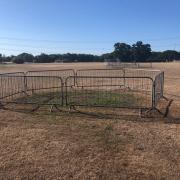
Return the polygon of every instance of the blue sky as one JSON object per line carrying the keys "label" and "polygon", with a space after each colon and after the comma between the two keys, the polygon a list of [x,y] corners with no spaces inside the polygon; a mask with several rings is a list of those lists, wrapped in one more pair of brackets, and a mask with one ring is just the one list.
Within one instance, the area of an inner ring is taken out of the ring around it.
{"label": "blue sky", "polygon": [[90,53],[99,54],[109,52],[113,50],[113,44],[116,42],[125,42],[131,44],[141,39],[145,43],[150,43],[153,50],[158,50],[173,49],[180,50],[180,0],[0,0],[0,53],[9,55],[12,54],[18,54],[24,51],[38,54],[42,52],[49,53],[65,53],[69,52],[73,53]]}

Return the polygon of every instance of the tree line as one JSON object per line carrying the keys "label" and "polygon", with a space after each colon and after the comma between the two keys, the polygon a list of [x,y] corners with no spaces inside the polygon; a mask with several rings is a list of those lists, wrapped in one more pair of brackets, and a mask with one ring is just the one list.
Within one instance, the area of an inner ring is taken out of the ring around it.
{"label": "tree line", "polygon": [[130,45],[125,43],[121,43],[119,42],[114,44],[114,50],[113,52],[100,55],[84,54],[67,53],[65,54],[45,54],[43,53],[39,55],[35,56],[31,54],[27,53],[23,53],[16,56],[4,56],[0,53],[0,63],[7,62],[11,62],[19,64],[26,63],[44,63],[63,62],[67,63],[74,62],[102,62],[106,60],[112,61],[131,62],[170,62],[174,60],[180,60],[180,52],[172,50],[168,50],[161,52],[156,52],[152,51],[151,46],[150,44],[145,44],[141,41],[139,41],[134,44]]}
{"label": "tree line", "polygon": [[65,54],[48,54],[50,55],[43,53],[39,55],[35,56],[31,55],[33,54],[25,53],[23,53],[16,56],[2,56],[0,53],[0,62],[12,62],[17,64],[30,63],[45,63],[62,62],[66,63],[75,62],[102,62],[101,56],[94,55],[88,54],[73,54],[69,53]]}

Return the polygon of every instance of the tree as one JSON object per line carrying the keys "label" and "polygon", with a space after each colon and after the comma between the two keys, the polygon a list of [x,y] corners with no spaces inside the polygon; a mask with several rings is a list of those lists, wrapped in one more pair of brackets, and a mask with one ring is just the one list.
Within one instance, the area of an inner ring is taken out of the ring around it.
{"label": "tree", "polygon": [[17,56],[16,56],[12,58],[12,62],[16,64],[23,64],[24,63],[24,59],[20,58]]}
{"label": "tree", "polygon": [[132,50],[131,46],[125,43],[116,43],[114,46],[115,49],[113,53],[115,58],[117,58],[121,61],[126,62],[132,61]]}
{"label": "tree", "polygon": [[162,52],[151,52],[151,54],[149,58],[146,60],[152,62],[158,62],[156,61],[161,62],[162,61],[161,54],[162,56]]}
{"label": "tree", "polygon": [[50,54],[49,57],[51,60],[51,62],[60,61],[58,62],[62,61],[62,55],[58,54]]}
{"label": "tree", "polygon": [[30,54],[26,53],[22,53],[22,54],[17,55],[19,56],[12,57],[12,62],[19,64],[21,64],[25,62],[33,62],[34,60],[34,56]]}
{"label": "tree", "polygon": [[147,61],[151,54],[151,48],[150,44],[143,44],[143,43],[142,41],[138,41],[137,43],[132,45],[133,57],[136,62],[143,62]]}
{"label": "tree", "polygon": [[180,60],[180,53],[176,51],[172,50],[167,50],[163,52],[152,52],[150,57],[148,59],[154,62],[170,62],[174,60]]}
{"label": "tree", "polygon": [[35,62],[38,63],[50,63],[55,61],[53,60],[49,57],[49,55],[42,53],[42,54],[35,57]]}
{"label": "tree", "polygon": [[32,54],[24,53],[20,54],[17,56],[2,56],[0,53],[0,63],[5,62],[9,62],[11,61],[15,63],[33,62],[40,63],[64,62],[68,63],[75,62],[102,62],[105,60],[116,62],[119,60],[123,62],[135,62],[133,61],[140,62],[163,62],[167,61],[180,60],[180,52],[171,50],[167,50],[163,52],[153,52],[152,53],[150,44],[143,44],[143,41],[139,41],[132,45],[132,46],[128,44],[119,42],[114,44],[114,51],[98,56],[99,55],[85,54],[77,54],[73,53],[59,54],[52,54],[48,55],[43,53],[39,55],[34,57]]}
{"label": "tree", "polygon": [[19,54],[16,58],[20,59],[25,62],[33,62],[34,60],[34,56],[31,54],[25,53],[21,53],[23,54]]}
{"label": "tree", "polygon": [[166,50],[168,51],[164,51],[161,55],[162,60],[167,61],[169,62],[174,60],[177,59],[178,59],[178,52],[177,52],[173,50]]}

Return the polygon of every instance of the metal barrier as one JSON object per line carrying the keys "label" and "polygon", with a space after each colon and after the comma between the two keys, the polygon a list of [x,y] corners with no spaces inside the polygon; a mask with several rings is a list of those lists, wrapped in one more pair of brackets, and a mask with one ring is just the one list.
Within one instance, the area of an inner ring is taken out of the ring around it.
{"label": "metal barrier", "polygon": [[138,64],[135,62],[132,63],[128,62],[130,63],[120,62],[115,62],[107,61],[106,64],[108,68],[116,69],[123,68],[138,68]]}
{"label": "metal barrier", "polygon": [[63,105],[63,81],[60,77],[30,76],[11,76],[1,75],[0,78],[1,85],[0,88],[0,99],[1,105],[4,105],[12,103],[19,104],[27,104],[48,105]]}
{"label": "metal barrier", "polygon": [[160,99],[164,97],[164,72],[162,72],[156,76],[153,84],[154,98],[153,96],[154,102],[154,107],[156,107]]}
{"label": "metal barrier", "polygon": [[[152,98],[153,94],[152,93],[153,79],[147,77],[99,77],[91,76],[93,77],[87,76],[77,76],[76,79],[78,86],[73,86],[72,82],[73,82],[74,77],[68,77],[66,80],[66,106],[84,106],[103,107],[107,107],[128,108],[151,108],[153,104],[152,103]],[[125,78],[126,82],[129,85],[126,87],[120,83]]]}
{"label": "metal barrier", "polygon": [[34,96],[35,100],[33,103],[43,104],[50,105],[63,105],[63,79],[60,77],[46,76],[27,76],[26,79],[26,86],[27,90],[26,91],[31,100],[32,96],[33,98]]}
{"label": "metal barrier", "polygon": [[13,101],[13,99],[19,98],[21,96],[25,94],[25,84],[26,80],[24,75],[15,76],[13,73],[13,76],[9,74],[1,74],[0,77],[0,102],[9,102]]}
{"label": "metal barrier", "polygon": [[25,73],[23,72],[13,72],[9,73],[6,73],[0,74],[0,100],[3,99],[7,99],[11,100],[9,99],[14,98],[19,95],[17,94],[23,93],[25,88],[24,89],[25,79]]}

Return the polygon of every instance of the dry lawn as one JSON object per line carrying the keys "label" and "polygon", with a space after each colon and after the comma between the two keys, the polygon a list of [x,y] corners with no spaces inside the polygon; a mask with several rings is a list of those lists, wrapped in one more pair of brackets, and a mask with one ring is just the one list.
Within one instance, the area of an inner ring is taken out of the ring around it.
{"label": "dry lawn", "polygon": [[[135,111],[108,109],[81,109],[81,112],[58,112],[50,113],[42,109],[36,113],[32,113],[0,110],[0,179],[97,179],[167,179],[180,180],[180,125],[178,124],[180,116],[180,102],[178,97],[180,90],[180,63],[175,63],[161,64],[153,64],[153,68],[165,70],[166,80],[165,92],[167,96],[175,99],[168,119],[158,118],[148,118],[140,119]],[[24,65],[4,65],[0,67],[1,72],[25,71],[29,70],[71,68],[77,69],[84,68],[103,68],[105,64],[97,63],[81,63],[77,64],[66,64]]]}

